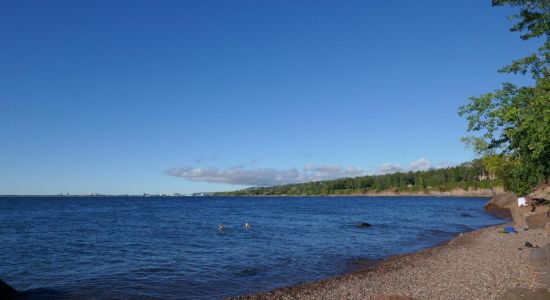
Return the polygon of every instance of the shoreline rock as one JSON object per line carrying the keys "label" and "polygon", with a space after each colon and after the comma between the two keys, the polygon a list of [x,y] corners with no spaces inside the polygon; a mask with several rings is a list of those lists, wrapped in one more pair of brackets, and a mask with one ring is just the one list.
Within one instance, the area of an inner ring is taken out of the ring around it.
{"label": "shoreline rock", "polygon": [[356,227],[361,228],[365,228],[372,227],[372,225],[371,224],[366,222],[363,222],[358,224],[357,223]]}
{"label": "shoreline rock", "polygon": [[[550,230],[550,208],[548,205],[532,206],[527,206],[519,207],[517,202],[518,196],[511,192],[506,192],[502,190],[496,190],[495,194],[489,202],[484,207],[487,212],[498,217],[512,219],[515,227],[519,229],[526,227],[530,229],[543,228],[548,227]],[[549,200],[550,196],[550,186],[547,184],[538,187],[526,197],[533,199],[537,198]]]}
{"label": "shoreline rock", "polygon": [[517,197],[514,193],[508,192],[500,191],[495,193],[491,200],[485,205],[484,209],[489,213],[498,217],[512,219],[513,217],[512,211],[515,205],[517,207]]}
{"label": "shoreline rock", "polygon": [[18,294],[17,290],[12,287],[0,279],[0,299],[5,300],[9,300],[14,299],[16,298]]}

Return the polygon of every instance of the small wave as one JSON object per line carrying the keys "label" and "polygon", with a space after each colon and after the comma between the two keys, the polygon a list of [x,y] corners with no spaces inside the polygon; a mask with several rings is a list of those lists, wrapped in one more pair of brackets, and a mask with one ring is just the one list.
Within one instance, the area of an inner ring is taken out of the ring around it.
{"label": "small wave", "polygon": [[37,289],[32,289],[25,291],[20,292],[16,298],[18,300],[36,300],[57,299],[68,299],[69,297],[67,293],[55,289],[47,288],[35,288]]}
{"label": "small wave", "polygon": [[433,236],[442,236],[456,233],[452,231],[451,231],[436,229],[430,229],[423,235],[428,237]]}
{"label": "small wave", "polygon": [[475,229],[467,225],[463,224],[458,224],[458,227],[459,225],[461,231],[464,232],[468,232],[473,230]]}
{"label": "small wave", "polygon": [[347,270],[350,271],[365,269],[371,268],[378,264],[380,260],[363,257],[355,257],[348,261],[347,266]]}
{"label": "small wave", "polygon": [[412,245],[416,245],[428,243],[430,244],[434,242],[440,242],[457,234],[456,232],[436,229],[430,229],[420,234],[414,239],[409,243]]}
{"label": "small wave", "polygon": [[176,269],[168,267],[154,267],[150,268],[144,268],[137,270],[137,272],[152,273],[166,273],[175,272],[176,270]]}

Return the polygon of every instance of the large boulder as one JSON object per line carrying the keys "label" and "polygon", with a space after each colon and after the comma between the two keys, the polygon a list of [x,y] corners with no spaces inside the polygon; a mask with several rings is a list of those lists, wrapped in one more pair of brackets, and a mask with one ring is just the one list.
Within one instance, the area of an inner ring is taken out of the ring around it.
{"label": "large boulder", "polygon": [[534,249],[530,252],[529,257],[529,262],[535,266],[537,267],[546,268],[550,268],[550,242],[542,247]]}
{"label": "large boulder", "polygon": [[512,218],[512,210],[517,204],[517,195],[511,192],[497,192],[494,196],[485,206],[485,210],[489,213],[502,218]]}
{"label": "large boulder", "polygon": [[[516,214],[518,219],[517,223],[523,223],[530,228],[548,228],[550,223],[550,207],[549,203],[550,199],[550,182],[545,182],[534,188],[532,192],[525,197],[529,199],[534,206],[534,211],[532,207],[526,208],[519,208]],[[514,216],[514,223],[516,223],[516,216]]]}
{"label": "large boulder", "polygon": [[541,212],[533,213],[525,215],[525,221],[527,226],[532,229],[545,228],[550,219],[548,213],[543,211]]}
{"label": "large boulder", "polygon": [[539,206],[533,211],[532,207],[528,206],[529,207],[515,207],[511,209],[513,220],[514,226],[517,228],[527,227],[531,229],[544,229],[550,221],[549,211],[547,206]]}
{"label": "large boulder", "polygon": [[[501,190],[497,190],[494,197],[486,204],[485,208],[488,213],[504,218],[513,218],[514,226],[517,228],[527,227],[532,229],[545,228],[550,221],[549,210],[548,205],[537,206],[533,212],[532,207],[518,207],[517,203],[518,196],[514,193]],[[547,185],[542,185],[527,196],[532,199],[537,197],[541,199],[547,195],[550,189]]]}
{"label": "large boulder", "polygon": [[7,300],[14,299],[17,295],[18,292],[12,287],[7,284],[1,280],[0,281],[0,299],[5,300],[3,299]]}
{"label": "large boulder", "polygon": [[518,287],[513,288],[509,289],[497,299],[502,300],[518,300],[522,299],[529,300],[546,300],[550,299],[550,293],[546,288],[541,288],[534,290]]}
{"label": "large boulder", "polygon": [[[534,212],[531,207],[518,207],[517,202],[518,196],[511,192],[507,192],[502,189],[495,189],[495,194],[493,197],[485,206],[486,211],[491,214],[501,217],[513,219],[515,227],[520,228],[526,226],[530,228],[544,228],[550,221],[549,211],[550,205],[538,203]],[[529,199],[550,200],[550,183],[544,183],[535,188],[530,194],[525,197]]]}

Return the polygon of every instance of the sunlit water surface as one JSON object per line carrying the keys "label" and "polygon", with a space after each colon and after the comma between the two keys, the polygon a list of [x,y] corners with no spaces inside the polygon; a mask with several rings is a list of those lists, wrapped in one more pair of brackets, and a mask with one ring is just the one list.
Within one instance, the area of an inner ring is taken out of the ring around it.
{"label": "sunlit water surface", "polygon": [[[125,299],[177,299],[220,298],[271,289],[339,274],[363,267],[388,256],[413,252],[441,243],[460,233],[504,222],[485,213],[482,207],[488,199],[480,198],[391,197],[176,197],[153,198],[131,197],[2,197],[0,203],[0,278],[22,291],[28,291],[25,298],[94,299],[120,298]],[[356,228],[361,221],[374,225],[368,228]],[[253,224],[249,231],[242,228],[245,222]],[[221,222],[226,226],[223,232],[216,231]]]}

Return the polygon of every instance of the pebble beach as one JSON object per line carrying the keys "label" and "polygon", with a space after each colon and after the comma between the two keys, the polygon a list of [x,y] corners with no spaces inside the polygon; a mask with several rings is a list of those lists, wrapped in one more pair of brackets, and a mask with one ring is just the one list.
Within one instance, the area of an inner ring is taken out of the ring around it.
{"label": "pebble beach", "polygon": [[529,263],[529,254],[534,248],[526,247],[524,243],[529,242],[535,247],[544,245],[550,242],[550,236],[542,229],[523,231],[513,234],[501,233],[502,228],[512,224],[503,224],[459,235],[445,244],[419,252],[401,256],[392,257],[371,268],[319,281],[306,283],[265,292],[237,297],[236,299],[373,299],[387,296],[404,296],[393,299],[443,299],[500,299],[507,290],[518,287],[533,290],[546,287],[541,280],[541,271]]}

